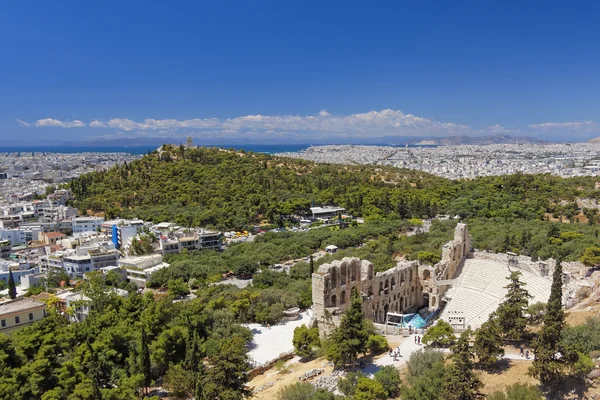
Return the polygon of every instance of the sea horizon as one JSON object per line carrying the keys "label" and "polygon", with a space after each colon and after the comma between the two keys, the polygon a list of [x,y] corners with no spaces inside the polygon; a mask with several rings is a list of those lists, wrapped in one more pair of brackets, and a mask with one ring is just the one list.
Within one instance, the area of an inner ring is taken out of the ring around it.
{"label": "sea horizon", "polygon": [[[0,146],[0,154],[13,153],[64,153],[68,154],[83,153],[116,153],[141,154],[146,154],[150,151],[156,150],[159,146],[155,145],[109,145],[105,146],[89,145],[41,145],[37,146],[27,145],[17,145],[13,146]],[[295,153],[307,149],[312,146],[324,146],[329,144],[226,144],[220,145],[216,144],[212,145],[198,145],[202,147],[233,149],[269,154],[286,153]],[[332,144],[330,145],[379,146],[402,147],[438,147],[434,145],[409,145],[387,144]]]}

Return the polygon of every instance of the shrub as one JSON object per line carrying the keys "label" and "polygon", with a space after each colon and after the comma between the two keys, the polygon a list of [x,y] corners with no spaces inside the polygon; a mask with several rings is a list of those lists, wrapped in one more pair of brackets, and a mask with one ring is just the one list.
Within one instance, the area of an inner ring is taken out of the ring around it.
{"label": "shrub", "polygon": [[316,392],[316,388],[311,384],[307,382],[296,382],[296,383],[286,386],[278,391],[278,400],[311,400]]}
{"label": "shrub", "polygon": [[346,396],[352,396],[355,394],[359,379],[366,377],[362,372],[349,372],[346,377],[338,381],[338,389]]}
{"label": "shrub", "polygon": [[385,399],[387,398],[385,390],[382,385],[378,381],[364,377],[359,379],[353,399],[356,400],[370,400]]}
{"label": "shrub", "polygon": [[401,379],[399,375],[399,371],[393,366],[389,365],[390,366],[384,366],[378,371],[374,375],[374,379],[381,384],[384,389],[386,393],[387,397],[398,397],[400,393],[402,383]]}
{"label": "shrub", "polygon": [[435,363],[444,363],[444,354],[440,351],[429,349],[419,350],[412,353],[407,363],[408,373],[407,379],[410,384],[414,384],[417,378],[419,378],[425,375],[427,371],[431,370]]}
{"label": "shrub", "polygon": [[373,354],[380,354],[384,352],[389,350],[389,346],[386,338],[381,335],[376,334],[374,335],[370,335],[367,342],[367,349]]}
{"label": "shrub", "polygon": [[430,327],[422,337],[422,341],[425,345],[431,343],[435,347],[446,347],[452,345],[456,340],[453,330],[452,326],[448,323],[440,319],[435,325]]}
{"label": "shrub", "polygon": [[518,383],[514,383],[506,388],[506,391],[504,392],[497,391],[488,396],[488,400],[539,400],[543,398],[543,393],[535,386],[526,384]]}
{"label": "shrub", "polygon": [[318,350],[320,343],[319,332],[317,327],[309,328],[304,324],[294,329],[293,343],[296,354],[304,358],[310,358],[314,356]]}

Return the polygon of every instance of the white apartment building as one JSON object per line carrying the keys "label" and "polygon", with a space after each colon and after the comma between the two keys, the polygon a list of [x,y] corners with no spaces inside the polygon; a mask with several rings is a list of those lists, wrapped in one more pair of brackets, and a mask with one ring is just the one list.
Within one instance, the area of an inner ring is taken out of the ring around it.
{"label": "white apartment building", "polygon": [[91,272],[105,267],[117,265],[119,257],[118,252],[111,243],[107,242],[91,246],[81,247],[74,250],[59,252],[53,254],[45,257],[41,260],[41,264],[46,264],[47,268],[59,268],[63,269],[73,278],[82,278],[85,273]]}
{"label": "white apartment building", "polygon": [[72,220],[72,231],[74,235],[75,235],[87,232],[95,232],[99,231],[103,222],[104,222],[104,218],[96,217],[79,217]]}
{"label": "white apartment building", "polygon": [[0,229],[0,240],[5,240],[9,242],[13,246],[17,246],[26,244],[34,240],[38,240],[39,234],[44,231],[41,226],[32,225],[32,226],[12,228],[4,228]]}

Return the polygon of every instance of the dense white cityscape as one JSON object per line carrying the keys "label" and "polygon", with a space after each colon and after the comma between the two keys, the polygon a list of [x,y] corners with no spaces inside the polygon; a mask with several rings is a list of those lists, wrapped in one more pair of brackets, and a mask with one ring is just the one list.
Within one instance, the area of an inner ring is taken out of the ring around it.
{"label": "dense white cityscape", "polygon": [[563,177],[586,176],[600,176],[600,144],[590,143],[575,143],[573,144],[507,144],[410,147],[343,145],[313,146],[297,153],[281,153],[280,156],[305,159],[311,161],[344,164],[379,164],[419,170],[452,179],[474,178],[480,176],[490,176],[510,174],[518,172],[529,174],[547,173]]}
{"label": "dense white cityscape", "polygon": [[127,153],[98,153],[94,152],[78,153],[20,152],[0,153],[0,206],[15,202],[32,200],[36,195],[43,195],[49,184],[55,185],[65,183],[82,174],[93,171],[107,169],[114,165],[132,161],[140,156]]}

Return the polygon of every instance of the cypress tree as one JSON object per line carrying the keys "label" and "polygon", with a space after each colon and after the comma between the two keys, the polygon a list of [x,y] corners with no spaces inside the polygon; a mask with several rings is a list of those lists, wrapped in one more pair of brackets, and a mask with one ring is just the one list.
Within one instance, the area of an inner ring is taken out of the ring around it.
{"label": "cypress tree", "polygon": [[151,362],[150,358],[149,347],[146,333],[144,327],[142,326],[141,330],[140,351],[141,359],[140,361],[142,373],[144,377],[144,383],[146,392],[151,383]]}
{"label": "cypress tree", "polygon": [[13,271],[9,269],[8,288],[8,292],[10,299],[16,299],[16,287],[14,279],[12,272]]}
{"label": "cypress tree", "polygon": [[531,375],[538,377],[543,385],[548,387],[558,383],[563,374],[565,363],[565,353],[560,342],[561,338],[562,330],[565,324],[564,317],[564,311],[562,307],[562,266],[560,260],[558,260],[553,275],[553,282],[546,312],[543,318],[543,324],[538,335],[533,341],[534,359],[530,372]]}
{"label": "cypress tree", "polygon": [[364,323],[364,314],[362,310],[362,299],[354,286],[351,293],[351,302],[350,306],[341,320],[339,327],[335,329],[330,338],[331,343],[327,350],[327,357],[337,365],[343,365],[349,363],[354,363],[360,353],[365,353],[367,347],[368,331]]}
{"label": "cypress tree", "polygon": [[443,382],[442,393],[442,398],[446,400],[467,400],[484,399],[485,397],[480,390],[484,385],[478,378],[473,370],[474,366],[473,360],[474,356],[469,345],[469,332],[464,332],[452,348],[453,354],[452,353],[453,363],[449,368]]}
{"label": "cypress tree", "polygon": [[476,352],[480,364],[486,368],[490,368],[494,366],[500,357],[504,355],[504,351],[502,344],[501,330],[498,319],[495,315],[491,315],[489,320],[482,324],[480,328],[476,332],[474,346],[475,354]]}
{"label": "cypress tree", "polygon": [[196,399],[215,400],[219,399],[236,400],[252,397],[252,392],[246,385],[248,378],[247,372],[250,368],[248,361],[247,352],[244,339],[238,336],[228,339],[223,339],[219,351],[209,357],[208,361],[209,365],[206,369],[204,374],[200,374],[196,386]]}
{"label": "cypress tree", "polygon": [[310,257],[309,263],[310,269],[310,273],[309,278],[312,278],[312,274],[314,273],[314,260],[312,254]]}
{"label": "cypress tree", "polygon": [[524,287],[526,284],[520,280],[521,271],[512,271],[509,277],[510,283],[505,287],[508,291],[503,302],[499,306],[497,311],[498,321],[505,337],[510,340],[516,340],[521,339],[526,332],[527,322],[525,315],[529,299],[532,297]]}

